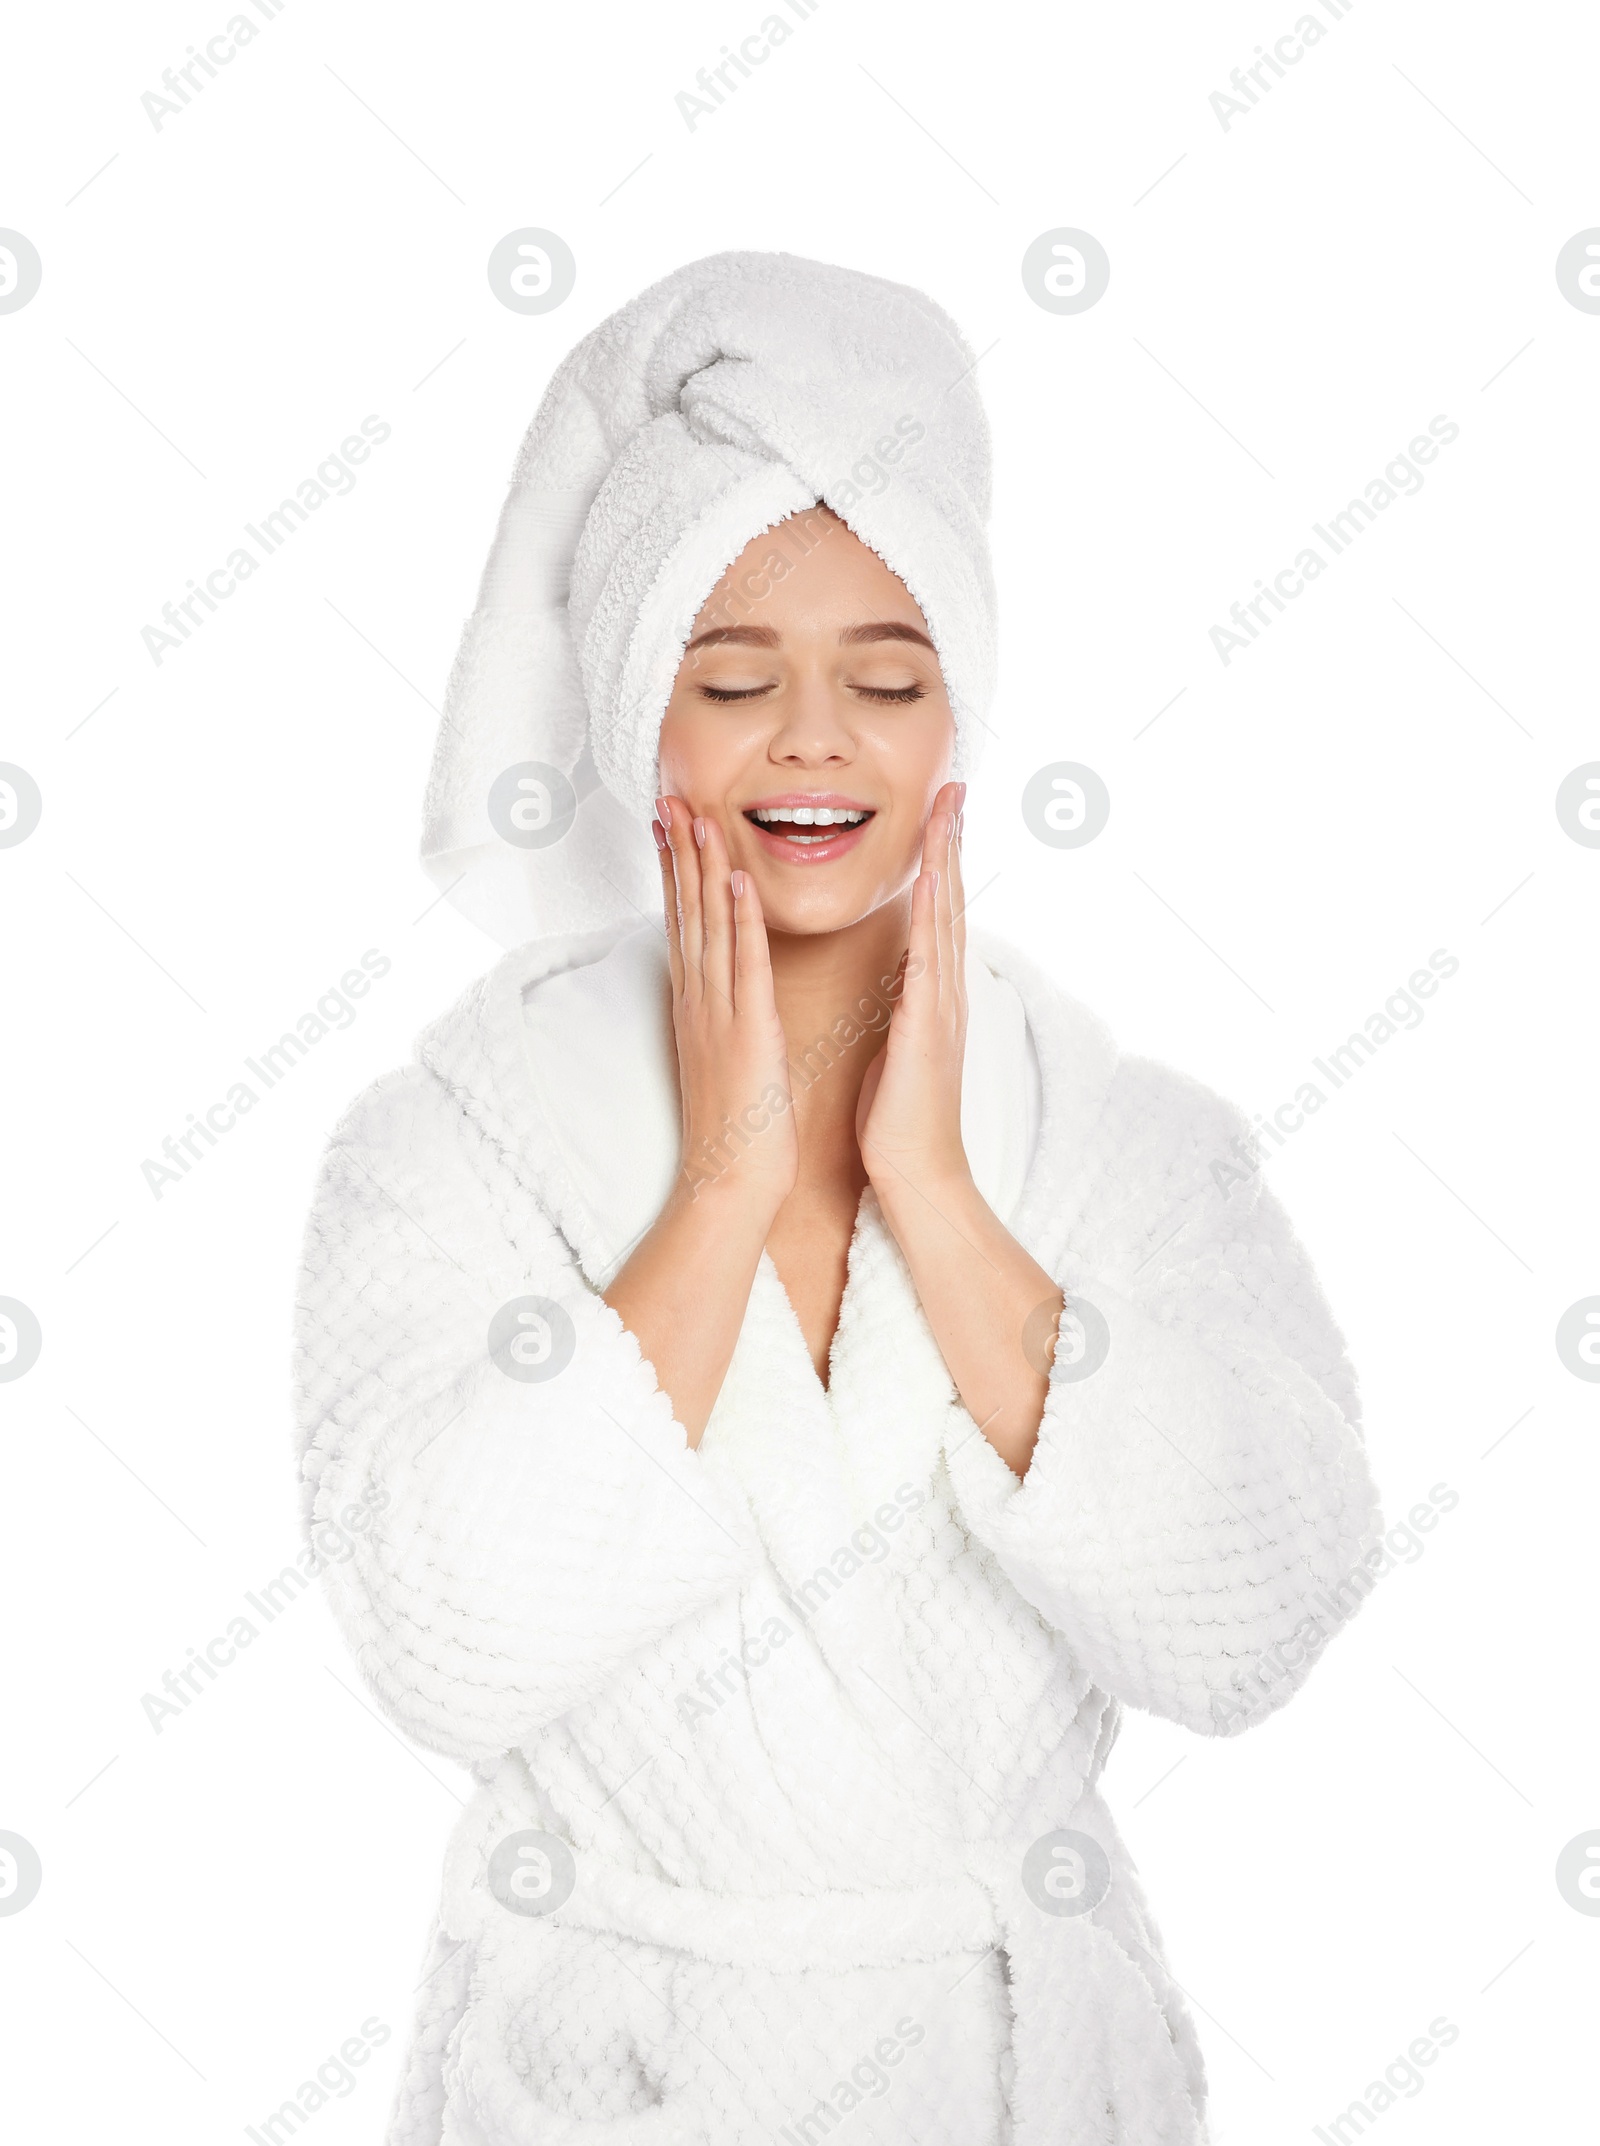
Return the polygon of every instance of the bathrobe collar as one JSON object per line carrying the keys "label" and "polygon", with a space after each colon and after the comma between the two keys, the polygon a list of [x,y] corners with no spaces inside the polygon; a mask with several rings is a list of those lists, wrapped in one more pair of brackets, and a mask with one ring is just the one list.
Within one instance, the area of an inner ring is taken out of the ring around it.
{"label": "bathrobe collar", "polygon": [[[455,1094],[561,1229],[592,1286],[604,1288],[659,1210],[678,1168],[680,1136],[664,936],[649,924],[542,940],[511,951],[419,1038],[418,1056]],[[1117,1046],[1102,1022],[1003,941],[968,933],[969,1034],[963,1084],[963,1129],[978,1186],[1033,1255],[1051,1267],[1082,1191],[1086,1152],[1117,1063]],[[1010,994],[994,988],[997,978],[1015,988],[1037,1056],[1042,1111],[1031,1158],[1023,1153],[1023,1045]],[[523,1002],[538,985],[531,1023]]]}

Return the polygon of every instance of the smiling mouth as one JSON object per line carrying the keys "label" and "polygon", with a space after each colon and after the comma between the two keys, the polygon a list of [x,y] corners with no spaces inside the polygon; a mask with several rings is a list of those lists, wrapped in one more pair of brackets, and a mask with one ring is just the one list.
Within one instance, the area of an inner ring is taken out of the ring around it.
{"label": "smiling mouth", "polygon": [[748,809],[743,815],[749,822],[773,838],[780,839],[797,848],[815,847],[866,825],[875,816],[871,810],[842,807],[782,807]]}

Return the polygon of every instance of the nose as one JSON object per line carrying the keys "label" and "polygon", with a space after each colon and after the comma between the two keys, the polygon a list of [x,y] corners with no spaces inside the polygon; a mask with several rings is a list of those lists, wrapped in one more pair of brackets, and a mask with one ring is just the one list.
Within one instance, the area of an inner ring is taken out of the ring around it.
{"label": "nose", "polygon": [[827,678],[813,673],[800,679],[796,690],[786,698],[782,719],[771,740],[768,751],[773,760],[792,767],[842,766],[855,759],[856,739],[851,717],[855,711],[843,695]]}

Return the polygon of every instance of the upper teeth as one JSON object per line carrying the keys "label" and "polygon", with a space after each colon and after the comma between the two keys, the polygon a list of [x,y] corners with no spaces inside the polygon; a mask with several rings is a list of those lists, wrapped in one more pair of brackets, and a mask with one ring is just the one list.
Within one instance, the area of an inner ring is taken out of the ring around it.
{"label": "upper teeth", "polygon": [[800,825],[850,825],[858,823],[868,816],[866,811],[854,808],[800,807],[778,807],[774,808],[754,808],[754,817],[760,822],[782,822]]}

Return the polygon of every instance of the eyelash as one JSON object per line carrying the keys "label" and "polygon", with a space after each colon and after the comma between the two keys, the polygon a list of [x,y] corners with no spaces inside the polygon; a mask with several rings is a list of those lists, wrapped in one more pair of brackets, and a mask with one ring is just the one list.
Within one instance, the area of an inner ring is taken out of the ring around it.
{"label": "eyelash", "polygon": [[[919,683],[904,688],[894,689],[859,687],[853,689],[864,697],[884,703],[909,704],[924,698],[926,689]],[[735,690],[723,689],[703,684],[699,689],[703,697],[718,703],[732,703],[752,699],[770,691],[767,687]]]}

